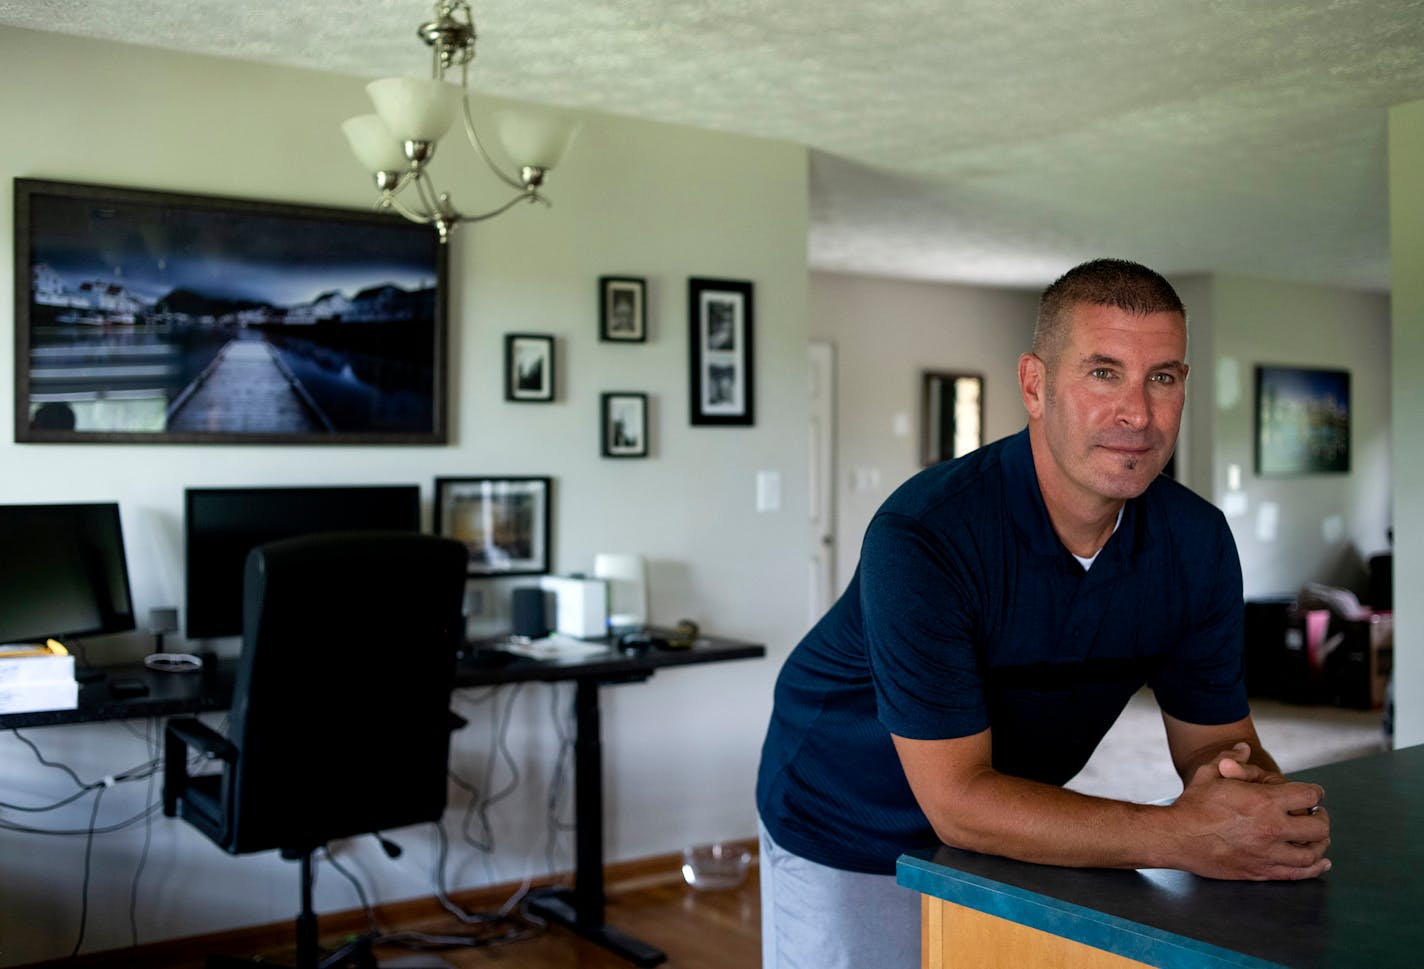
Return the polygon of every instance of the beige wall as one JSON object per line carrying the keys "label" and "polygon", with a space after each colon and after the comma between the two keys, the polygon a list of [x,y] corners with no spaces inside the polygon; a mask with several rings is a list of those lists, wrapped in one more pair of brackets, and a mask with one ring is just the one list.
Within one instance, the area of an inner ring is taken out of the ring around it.
{"label": "beige wall", "polygon": [[1415,101],[1390,110],[1389,145],[1392,281],[1393,394],[1393,449],[1396,456],[1394,487],[1394,523],[1396,530],[1395,587],[1396,591],[1395,654],[1396,747],[1424,743],[1424,606],[1417,593],[1424,578],[1424,433],[1424,389],[1418,376],[1424,371],[1424,101]]}
{"label": "beige wall", "polygon": [[[452,251],[452,443],[442,448],[15,445],[10,434],[12,394],[0,397],[0,501],[119,500],[138,612],[183,602],[181,498],[185,485],[414,482],[428,504],[436,475],[547,474],[555,478],[554,561],[560,571],[588,570],[597,551],[638,551],[651,561],[651,614],[656,622],[691,617],[715,633],[767,642],[772,659],[661,673],[646,684],[604,690],[608,857],[618,859],[673,851],[691,843],[755,833],[752,784],[775,671],[804,626],[806,522],[807,156],[800,146],[591,115],[566,165],[551,180],[554,209],[521,208],[492,222],[460,228]],[[0,29],[0,60],[15,83],[0,86],[0,178],[25,176],[366,208],[367,179],[349,155],[336,125],[365,108],[362,80]],[[176,821],[156,818],[138,897],[139,942],[288,919],[297,905],[297,869],[273,856],[227,857]],[[545,801],[559,749],[552,717],[568,710],[569,688],[529,685],[513,701],[508,742],[522,773],[518,788],[492,811],[495,850],[488,855],[460,842],[461,793],[446,821],[456,843],[447,871],[450,889],[513,879],[546,869]],[[756,284],[757,425],[752,428],[691,428],[687,418],[686,278],[692,274],[748,279]],[[0,966],[67,955],[77,937],[84,840],[0,833]],[[145,823],[96,838],[84,952],[127,945],[129,886],[144,850]],[[141,723],[27,730],[46,755],[91,781],[147,758]],[[390,862],[366,839],[338,849],[378,900],[430,895],[435,843],[430,830],[397,833],[407,853]],[[558,338],[559,400],[549,406],[504,403],[500,354],[504,332],[552,333]],[[596,280],[602,274],[642,275],[649,279],[650,341],[634,347],[597,341]],[[599,458],[598,394],[609,389],[651,394],[651,459],[611,461]],[[9,734],[0,737],[6,800],[49,803],[73,791],[62,772],[37,766],[32,753]],[[508,691],[494,700],[460,699],[471,725],[457,736],[455,769],[482,785]],[[435,163],[457,204],[472,211],[499,199],[454,141]],[[12,195],[0,191],[0,373],[12,368]],[[138,783],[119,785],[103,796],[101,826],[137,815],[154,792]],[[764,469],[781,473],[781,511],[755,512],[755,474]],[[40,827],[83,829],[93,800],[26,819]],[[317,907],[342,910],[358,903],[345,881],[329,872],[319,883]],[[95,660],[142,655],[149,643],[136,635],[87,644]],[[556,869],[571,868],[571,840],[565,834],[552,852]],[[369,777],[331,779],[353,789],[381,781],[378,764]],[[508,782],[507,765],[496,762],[493,786]],[[498,606],[508,588],[489,589]]]}
{"label": "beige wall", "polygon": [[[1391,523],[1390,370],[1389,296],[1379,294],[1221,274],[1210,277],[1213,381],[1194,383],[1193,392],[1213,400],[1211,490],[1202,492],[1227,513],[1241,555],[1246,596],[1293,595],[1307,582],[1323,582],[1364,594],[1367,558],[1389,548],[1388,529]],[[1260,477],[1254,471],[1255,369],[1259,365],[1278,365],[1350,371],[1351,460],[1349,473]]]}
{"label": "beige wall", "polygon": [[835,586],[839,591],[849,582],[858,559],[862,534],[876,508],[899,484],[920,469],[920,372],[927,370],[978,373],[984,376],[985,442],[1017,432],[1026,422],[1017,386],[1016,358],[1031,345],[1037,293],[816,272],[811,275],[810,337],[834,344],[836,357],[836,567]]}

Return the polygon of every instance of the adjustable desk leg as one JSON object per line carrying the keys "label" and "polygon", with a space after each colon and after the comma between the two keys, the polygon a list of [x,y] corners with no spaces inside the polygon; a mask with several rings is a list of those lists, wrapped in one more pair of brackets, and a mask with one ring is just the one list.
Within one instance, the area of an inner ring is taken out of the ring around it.
{"label": "adjustable desk leg", "polygon": [[542,895],[529,903],[532,911],[567,928],[641,967],[653,967],[666,960],[665,953],[604,923],[602,767],[600,716],[598,702],[598,681],[580,678],[576,683],[575,792],[575,886],[572,892],[561,890]]}

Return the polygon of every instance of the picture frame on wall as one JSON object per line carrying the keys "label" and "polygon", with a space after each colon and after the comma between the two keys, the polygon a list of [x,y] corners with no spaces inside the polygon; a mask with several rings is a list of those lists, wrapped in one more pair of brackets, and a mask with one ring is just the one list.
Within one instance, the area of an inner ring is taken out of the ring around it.
{"label": "picture frame on wall", "polygon": [[555,343],[553,335],[522,333],[505,334],[505,400],[515,402],[545,403],[553,401],[555,392]]}
{"label": "picture frame on wall", "polygon": [[14,179],[15,332],[14,432],[16,441],[44,443],[269,444],[445,444],[447,251],[433,229],[384,213],[34,179]]}
{"label": "picture frame on wall", "polygon": [[601,395],[601,453],[603,457],[620,458],[644,458],[648,456],[648,397],[647,393],[619,391],[615,392],[606,392]]}
{"label": "picture frame on wall", "polygon": [[693,277],[689,280],[690,420],[693,425],[753,425],[755,417],[754,328],[754,287],[750,281]]}
{"label": "picture frame on wall", "polygon": [[550,570],[551,477],[436,477],[434,511],[436,534],[462,541],[469,551],[468,575],[481,577],[549,574]]}
{"label": "picture frame on wall", "polygon": [[1256,474],[1264,476],[1324,473],[1347,473],[1350,469],[1350,373],[1342,370],[1265,365],[1256,366],[1255,435]]}
{"label": "picture frame on wall", "polygon": [[606,342],[641,343],[647,340],[646,279],[638,277],[604,276],[599,279],[600,305],[600,340]]}

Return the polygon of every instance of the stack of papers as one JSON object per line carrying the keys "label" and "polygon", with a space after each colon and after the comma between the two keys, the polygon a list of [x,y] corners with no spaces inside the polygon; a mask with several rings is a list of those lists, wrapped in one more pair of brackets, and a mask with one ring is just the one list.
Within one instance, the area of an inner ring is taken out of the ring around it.
{"label": "stack of papers", "polygon": [[74,657],[56,640],[40,645],[0,645],[0,714],[76,708],[78,704],[78,686],[74,673]]}
{"label": "stack of papers", "polygon": [[537,659],[554,659],[579,658],[598,653],[608,652],[610,648],[607,644],[591,643],[571,637],[559,635],[525,641],[510,640],[499,647],[508,652]]}

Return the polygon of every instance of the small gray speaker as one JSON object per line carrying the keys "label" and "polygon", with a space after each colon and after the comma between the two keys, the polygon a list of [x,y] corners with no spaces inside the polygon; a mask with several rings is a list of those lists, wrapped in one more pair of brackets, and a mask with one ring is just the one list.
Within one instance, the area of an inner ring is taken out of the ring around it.
{"label": "small gray speaker", "polygon": [[534,639],[545,637],[550,631],[548,615],[548,592],[540,588],[519,588],[512,591],[512,631],[514,635]]}

